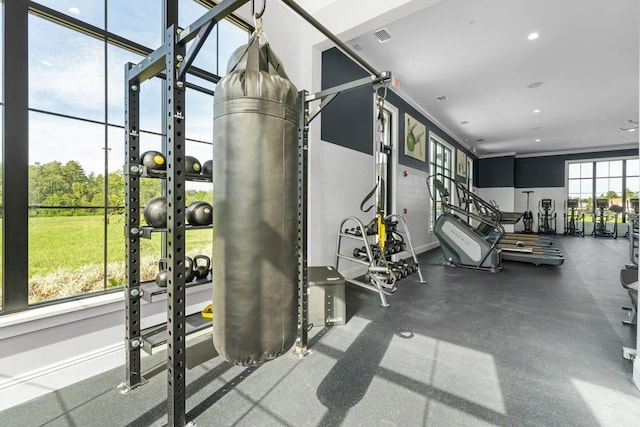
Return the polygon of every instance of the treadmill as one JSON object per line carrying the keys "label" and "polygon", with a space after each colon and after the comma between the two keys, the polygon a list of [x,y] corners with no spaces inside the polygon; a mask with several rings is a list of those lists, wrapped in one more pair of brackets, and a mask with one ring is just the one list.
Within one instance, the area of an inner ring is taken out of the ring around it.
{"label": "treadmill", "polygon": [[[524,243],[525,246],[540,247],[550,247],[553,243],[553,238],[529,233],[513,232],[506,232],[501,240],[501,245],[508,245],[521,247]],[[514,225],[523,218],[525,212],[511,212],[501,211],[496,203],[492,199],[491,203],[493,207],[499,211],[500,215],[499,221],[503,225]],[[490,215],[488,211],[483,210],[481,214],[486,215]]]}
{"label": "treadmill", "polygon": [[[528,245],[526,240],[519,241],[503,240],[505,236],[502,214],[497,208],[467,189],[460,183],[441,174],[427,177],[427,185],[432,200],[442,202],[442,214],[435,220],[434,233],[439,240],[448,263],[453,265],[497,272],[502,268],[501,260],[524,262],[540,265],[550,265],[555,266],[563,264],[564,257],[557,248],[553,248],[546,245]],[[453,204],[449,189],[454,187],[459,205]],[[431,194],[432,186],[437,194]],[[472,206],[476,212],[467,208]]]}

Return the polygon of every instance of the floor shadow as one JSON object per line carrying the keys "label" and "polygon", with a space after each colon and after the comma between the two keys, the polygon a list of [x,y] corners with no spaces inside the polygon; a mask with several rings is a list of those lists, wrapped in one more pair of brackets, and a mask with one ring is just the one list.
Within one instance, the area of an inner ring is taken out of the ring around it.
{"label": "floor shadow", "polygon": [[347,350],[339,359],[317,388],[316,395],[318,399],[328,410],[319,424],[323,426],[334,425],[340,425],[345,418],[349,409],[359,403],[366,393],[373,379],[379,372],[379,366],[392,338],[391,334],[383,341],[378,330],[379,325],[372,322],[366,326]]}

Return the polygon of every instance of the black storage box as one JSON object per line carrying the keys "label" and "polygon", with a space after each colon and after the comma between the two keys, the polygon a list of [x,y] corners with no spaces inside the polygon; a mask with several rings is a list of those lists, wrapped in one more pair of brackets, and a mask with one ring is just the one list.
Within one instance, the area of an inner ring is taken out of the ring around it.
{"label": "black storage box", "polygon": [[308,267],[308,323],[317,326],[327,325],[325,326],[344,325],[346,322],[345,281],[343,277],[334,267],[328,266],[320,267]]}

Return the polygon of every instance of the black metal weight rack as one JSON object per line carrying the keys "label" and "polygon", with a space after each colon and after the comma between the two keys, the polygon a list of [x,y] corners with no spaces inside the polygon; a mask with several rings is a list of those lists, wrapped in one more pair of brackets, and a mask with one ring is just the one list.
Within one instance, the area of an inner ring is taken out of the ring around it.
{"label": "black metal weight rack", "polygon": [[[145,81],[164,73],[166,80],[163,114],[167,167],[166,179],[167,225],[165,230],[169,276],[167,283],[167,323],[158,332],[166,331],[167,355],[167,398],[168,426],[183,426],[187,424],[186,403],[186,336],[189,332],[186,312],[186,286],[184,274],[185,233],[190,228],[185,223],[185,184],[188,179],[184,172],[185,146],[185,78],[190,66],[215,25],[250,0],[223,0],[181,32],[174,23],[167,26],[163,45],[137,64],[125,64],[125,133],[126,248],[125,329],[126,376],[123,390],[127,391],[146,383],[141,371],[141,351],[146,344],[142,336],[140,303],[144,293],[140,280],[140,238],[149,237],[150,231],[140,224],[139,182],[145,172],[141,165],[139,141],[140,88]],[[307,165],[309,123],[341,92],[371,85],[389,85],[391,73],[377,71],[292,0],[280,0],[322,33],[345,53],[369,72],[371,76],[313,94],[301,90],[301,109],[299,113],[298,174],[298,334],[295,346],[295,352],[303,356],[307,350]],[[315,101],[321,101],[316,110],[310,114],[309,105]],[[188,51],[186,47],[188,42],[193,42]]]}

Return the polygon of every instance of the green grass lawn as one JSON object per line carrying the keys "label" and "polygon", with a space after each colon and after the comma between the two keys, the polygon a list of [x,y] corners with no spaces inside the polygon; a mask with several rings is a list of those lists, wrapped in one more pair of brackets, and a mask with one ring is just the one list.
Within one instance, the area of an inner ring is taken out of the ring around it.
{"label": "green grass lawn", "polygon": [[[77,216],[73,217],[30,217],[29,222],[29,256],[30,302],[39,301],[103,289],[105,271],[104,267],[105,249],[105,222],[103,216]],[[106,227],[107,287],[123,286],[125,278],[125,254],[124,215],[110,215]],[[151,280],[157,271],[157,266],[160,255],[161,233],[153,233],[152,239],[140,239],[141,247],[142,280]],[[211,256],[212,236],[212,229],[188,231],[187,236],[187,255],[191,256],[201,253]]]}
{"label": "green grass lawn", "polygon": [[[104,216],[80,216],[78,217],[32,217],[29,221],[29,275],[40,274],[45,274],[57,268],[75,268],[88,264],[102,265],[104,261]],[[124,215],[109,216],[106,232],[107,246],[107,262],[125,262]],[[212,230],[194,230],[187,233],[187,254],[192,255],[212,244]],[[141,257],[151,256],[159,257],[160,253],[161,233],[153,233],[152,239],[140,239],[141,245]]]}

